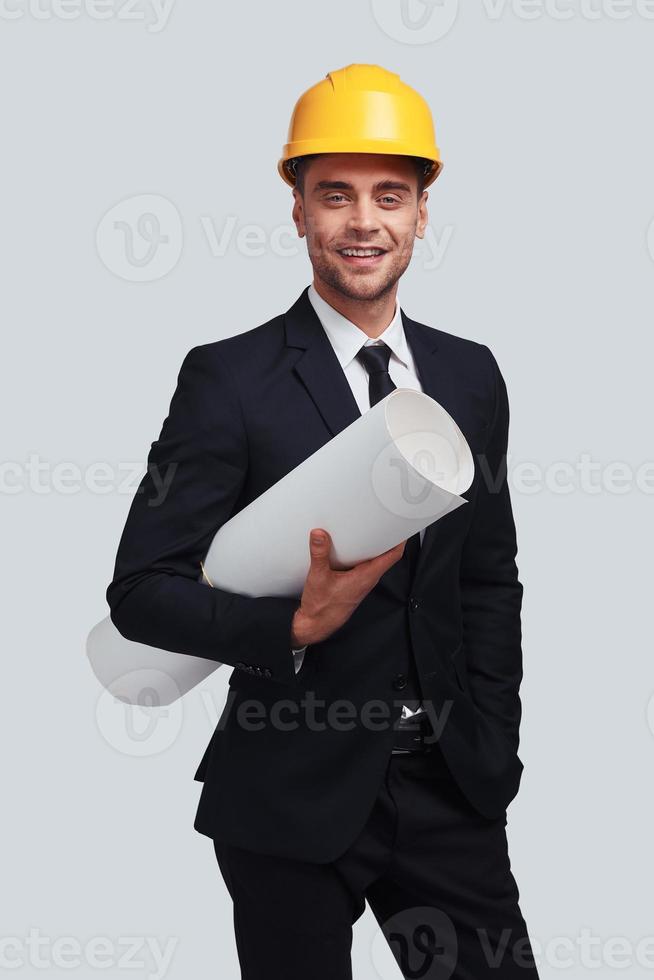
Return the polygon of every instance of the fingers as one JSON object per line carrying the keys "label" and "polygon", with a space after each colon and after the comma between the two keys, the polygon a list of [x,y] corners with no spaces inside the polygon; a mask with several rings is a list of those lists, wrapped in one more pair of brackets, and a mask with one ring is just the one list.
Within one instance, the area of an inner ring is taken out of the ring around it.
{"label": "fingers", "polygon": [[329,567],[329,557],[331,546],[331,536],[323,529],[315,528],[310,531],[309,543],[311,559],[311,563],[314,568],[318,568]]}
{"label": "fingers", "polygon": [[[311,566],[314,571],[331,570],[330,554],[332,542],[330,534],[323,528],[312,528],[310,532],[309,541],[311,560]],[[357,563],[349,571],[359,570],[359,574],[375,576],[379,577],[402,557],[407,541],[402,541],[394,547],[368,560]]]}
{"label": "fingers", "polygon": [[377,561],[381,560],[391,565],[402,557],[406,545],[406,541],[402,541],[392,548],[382,553],[372,560]]}
{"label": "fingers", "polygon": [[365,575],[371,574],[378,578],[395,563],[402,558],[405,549],[406,541],[402,541],[397,545],[390,549],[366,561],[359,563],[356,567]]}

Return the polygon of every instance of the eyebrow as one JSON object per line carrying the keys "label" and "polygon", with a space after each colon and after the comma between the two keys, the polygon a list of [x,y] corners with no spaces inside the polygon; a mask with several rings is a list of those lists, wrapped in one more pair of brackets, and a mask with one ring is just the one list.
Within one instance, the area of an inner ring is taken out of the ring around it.
{"label": "eyebrow", "polygon": [[[392,179],[388,179],[377,182],[373,187],[373,191],[388,190],[392,190],[403,191],[411,193],[412,189],[406,182]],[[314,191],[327,190],[353,190],[353,185],[347,181],[337,180],[323,180],[316,183],[314,187]]]}

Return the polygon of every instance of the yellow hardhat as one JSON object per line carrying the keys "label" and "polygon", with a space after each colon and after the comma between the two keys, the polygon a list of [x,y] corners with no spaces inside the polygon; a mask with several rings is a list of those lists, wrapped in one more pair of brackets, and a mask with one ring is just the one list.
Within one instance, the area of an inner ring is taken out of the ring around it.
{"label": "yellow hardhat", "polygon": [[288,137],[278,164],[279,173],[288,184],[295,186],[294,158],[320,153],[375,153],[404,155],[423,158],[432,164],[426,167],[424,186],[431,185],[443,167],[436,142],[431,112],[425,100],[396,74],[376,65],[353,64],[327,74],[326,78],[308,89],[297,101],[290,121]]}

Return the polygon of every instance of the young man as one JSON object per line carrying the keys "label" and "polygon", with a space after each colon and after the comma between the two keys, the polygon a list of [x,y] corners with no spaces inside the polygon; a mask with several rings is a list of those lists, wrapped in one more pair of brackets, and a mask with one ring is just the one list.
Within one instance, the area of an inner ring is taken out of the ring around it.
{"label": "young man", "polygon": [[[236,939],[243,980],[344,980],[351,977],[352,926],[369,902],[405,977],[537,978],[507,851],[506,810],[520,782],[521,585],[517,575],[515,530],[506,476],[509,410],[505,383],[490,348],[411,320],[397,303],[397,285],[427,224],[427,188],[442,167],[426,102],[395,75],[377,66],[351,64],[312,87],[296,104],[279,171],[293,189],[293,218],[313,263],[313,281],[286,313],[242,334],[192,348],[184,359],[168,415],[148,457],[148,471],[130,509],[107,596],[113,622],[124,636],[151,645],[232,665],[228,702],[194,778],[204,782],[194,828],[213,839],[217,861],[233,902]],[[201,562],[217,528],[397,387],[420,389],[441,403],[461,427],[475,459],[475,477],[462,506],[398,547],[345,571],[331,568],[329,528],[308,529],[311,564],[301,599],[239,596],[197,581]],[[152,470],[176,466],[167,496],[156,508]]]}

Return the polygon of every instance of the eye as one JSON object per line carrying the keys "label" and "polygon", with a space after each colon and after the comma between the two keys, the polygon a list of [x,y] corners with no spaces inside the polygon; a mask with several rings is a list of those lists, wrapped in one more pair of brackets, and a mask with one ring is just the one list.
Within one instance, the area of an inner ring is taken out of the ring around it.
{"label": "eye", "polygon": [[324,199],[328,201],[334,203],[341,203],[346,200],[345,195],[337,192],[335,192]]}
{"label": "eye", "polygon": [[392,195],[385,195],[379,199],[383,203],[392,205],[401,203],[400,199]]}

